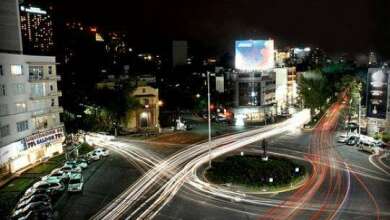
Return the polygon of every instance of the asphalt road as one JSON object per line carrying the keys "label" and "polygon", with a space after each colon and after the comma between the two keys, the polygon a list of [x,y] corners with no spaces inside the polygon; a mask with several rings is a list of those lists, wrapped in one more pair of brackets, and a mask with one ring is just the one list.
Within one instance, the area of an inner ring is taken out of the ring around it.
{"label": "asphalt road", "polygon": [[60,219],[78,220],[79,219],[87,219],[97,212],[103,207],[113,200],[142,174],[123,157],[113,151],[111,155],[98,161],[92,163],[83,173],[85,183],[83,193],[66,193],[60,198],[55,207],[56,212],[55,215]]}
{"label": "asphalt road", "polygon": [[[263,213],[267,211],[271,207],[254,205],[221,199],[217,197],[210,198],[202,195],[197,195],[183,188],[171,202],[166,205],[154,219],[195,219],[203,219],[207,220],[216,219],[259,219]],[[355,147],[335,143],[336,149],[348,164],[351,164],[355,171],[363,173],[359,177],[364,183],[372,194],[381,211],[379,219],[390,219],[389,209],[390,205],[390,181],[389,177],[382,173],[371,164],[368,159],[369,154],[360,151]],[[369,199],[369,195],[359,181],[352,177],[349,196],[342,211],[337,217],[339,219],[378,219],[376,215],[375,206]],[[287,134],[274,139],[270,145],[269,151],[298,155],[307,151],[307,146],[311,133],[303,133]],[[310,219],[314,211],[303,211],[297,219]],[[267,196],[267,198],[273,198],[284,199],[291,195],[291,192]],[[259,150],[258,143],[246,147],[245,151]],[[317,199],[320,201],[324,192],[318,192]],[[380,180],[374,178],[384,178]]]}
{"label": "asphalt road", "polygon": [[[349,179],[350,183],[349,191],[341,191],[347,194],[339,212],[333,217],[337,219],[390,219],[390,178],[388,174],[375,167],[369,160],[369,154],[360,151],[355,147],[348,146],[343,144],[337,143],[335,139],[331,138],[332,142],[328,145],[340,155],[340,162],[345,161],[350,169],[350,177],[348,178],[346,170],[339,165],[336,169],[343,169],[341,173],[344,182]],[[186,189],[182,189],[171,202],[168,203],[157,215],[156,219],[261,219],[264,214],[275,208],[262,205],[254,205],[243,202],[236,202],[222,199],[212,196],[198,195]],[[303,157],[309,149],[311,133],[296,132],[277,137],[273,139],[269,150],[273,152],[284,153]],[[325,199],[329,188],[337,182],[337,179],[327,181],[329,176],[311,198],[311,202],[304,207],[294,219],[315,219],[326,219],[325,216],[330,216],[335,210],[331,208],[328,210],[324,209],[320,215],[316,215],[319,211],[318,207]],[[289,192],[268,196],[262,196],[263,199],[269,199],[288,200],[294,192]],[[267,216],[265,219],[286,219],[283,217],[278,218],[278,212],[283,212],[284,208],[277,207],[274,215]],[[259,150],[259,143],[247,146],[245,150]],[[329,201],[333,201],[332,194],[330,194]],[[340,189],[346,188],[341,185]]]}
{"label": "asphalt road", "polygon": [[[315,184],[320,176],[325,177],[320,186],[302,207],[299,207],[299,214],[291,217],[297,219],[326,219],[331,216],[337,219],[390,219],[390,214],[388,210],[390,206],[390,178],[388,174],[375,167],[369,159],[369,155],[352,147],[341,144],[335,142],[334,133],[327,130],[328,123],[324,123],[325,129],[317,134],[320,152],[325,154],[326,158],[318,161],[318,168],[325,169],[327,173],[312,177]],[[283,219],[284,212],[292,207],[279,207],[282,201],[290,201],[297,191],[268,195],[263,195],[256,198],[252,197],[247,201],[237,201],[219,196],[201,192],[195,189],[187,182],[163,208],[157,212],[155,219],[259,219],[271,210],[276,210],[275,214],[268,218]],[[84,195],[72,195],[64,198],[62,210],[78,210],[81,205],[83,210],[80,214],[60,212],[59,217],[66,219],[85,219],[103,208],[108,209],[106,205],[117,195],[121,194],[132,182],[136,181],[136,176],[140,174],[122,158],[125,157],[135,163],[145,172],[157,165],[159,161],[176,152],[177,149],[171,149],[168,154],[163,148],[150,147],[147,143],[124,141],[125,143],[119,148],[123,157],[114,158],[112,163],[118,160],[123,162],[122,172],[126,172],[125,169],[131,169],[135,177],[111,193],[111,189],[104,193],[99,190],[112,187],[114,181],[106,180],[93,180],[104,183],[91,183],[89,193],[87,186]],[[269,139],[269,151],[282,154],[296,156],[301,158],[310,156],[309,152],[313,151],[313,134],[296,130],[289,133],[277,136]],[[97,178],[105,173],[110,176],[110,166],[106,166],[104,160],[102,166],[97,171],[102,170],[100,175],[91,175]],[[243,148],[246,151],[259,151],[260,143],[252,143]],[[162,177],[152,181],[160,182],[155,187],[163,186],[169,178]],[[134,206],[127,213],[134,211],[140,206]],[[141,196],[140,199],[144,201],[150,197]],[[121,173],[116,175],[113,179],[121,177]],[[85,194],[88,201],[82,201]],[[302,197],[306,197],[308,193],[302,193]],[[296,202],[292,201],[290,205],[295,206]],[[138,194],[144,191],[137,191],[132,192]],[[176,174],[167,172],[167,176]],[[115,203],[111,203],[112,207],[116,207]],[[176,173],[181,170],[172,170]],[[254,200],[258,203],[248,202]],[[148,206],[141,209],[145,210]]]}

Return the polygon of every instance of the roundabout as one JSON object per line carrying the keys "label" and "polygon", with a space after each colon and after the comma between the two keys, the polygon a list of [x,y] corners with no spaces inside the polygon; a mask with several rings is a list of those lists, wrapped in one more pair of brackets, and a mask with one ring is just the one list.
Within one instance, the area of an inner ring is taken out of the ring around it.
{"label": "roundabout", "polygon": [[307,178],[310,167],[308,162],[298,161],[284,157],[273,155],[267,156],[267,159],[261,155],[252,153],[248,155],[232,155],[220,157],[213,161],[211,168],[203,167],[202,171],[200,172],[202,180],[219,188],[222,188],[226,190],[238,191],[247,194],[269,194],[285,192],[294,190],[302,186]]}

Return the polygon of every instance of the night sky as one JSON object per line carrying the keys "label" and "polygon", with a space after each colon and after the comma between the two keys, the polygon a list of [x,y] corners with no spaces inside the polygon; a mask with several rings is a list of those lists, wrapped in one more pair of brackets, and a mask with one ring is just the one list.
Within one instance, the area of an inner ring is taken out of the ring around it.
{"label": "night sky", "polygon": [[331,53],[349,52],[353,53],[366,52],[372,47],[382,54],[389,53],[390,33],[389,1],[383,0],[273,0],[266,1],[258,0],[207,0],[167,1],[159,0],[137,1],[109,0],[111,1],[61,0],[60,10],[69,17],[76,16],[91,23],[108,27],[114,27],[127,29],[136,44],[154,46],[165,40],[179,39],[194,40],[218,52],[231,51],[235,39],[275,38],[277,47],[295,45],[309,45],[318,46]]}

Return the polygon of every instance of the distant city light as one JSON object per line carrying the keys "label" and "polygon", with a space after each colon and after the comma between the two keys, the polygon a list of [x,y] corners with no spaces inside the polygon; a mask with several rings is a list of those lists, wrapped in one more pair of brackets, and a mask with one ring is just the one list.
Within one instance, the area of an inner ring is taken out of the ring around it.
{"label": "distant city light", "polygon": [[31,7],[27,8],[23,6],[20,7],[21,11],[25,11],[30,13],[41,14],[47,14],[47,12],[37,7]]}

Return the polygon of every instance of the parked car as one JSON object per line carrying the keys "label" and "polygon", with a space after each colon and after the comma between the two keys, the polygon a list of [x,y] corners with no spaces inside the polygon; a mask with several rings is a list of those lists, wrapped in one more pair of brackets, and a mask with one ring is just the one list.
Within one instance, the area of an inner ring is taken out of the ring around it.
{"label": "parked car", "polygon": [[53,173],[45,176],[41,178],[41,180],[49,183],[52,182],[58,183],[62,183],[64,182],[69,178],[67,173],[66,173],[62,171],[58,171],[58,172]]}
{"label": "parked car", "polygon": [[13,213],[11,217],[13,219],[18,219],[22,217],[27,215],[30,211],[48,212],[52,212],[52,207],[50,203],[48,202],[32,202],[34,203],[30,203],[26,206],[20,209],[16,209]]}
{"label": "parked car", "polygon": [[79,173],[75,173],[70,176],[70,178],[68,186],[68,192],[81,192],[83,188],[84,183],[83,180],[83,176]]}
{"label": "parked car", "polygon": [[88,158],[89,158],[94,161],[96,161],[100,159],[100,155],[94,151],[91,152],[87,154]]}
{"label": "parked car", "polygon": [[49,184],[45,182],[41,181],[39,181],[36,183],[31,187],[26,190],[25,194],[29,194],[33,192],[35,190],[44,190],[48,192],[49,193],[50,193]]}
{"label": "parked car", "polygon": [[66,172],[67,172],[69,176],[70,172],[81,172],[82,170],[83,169],[76,164],[65,164],[61,169]]}
{"label": "parked car", "polygon": [[85,159],[81,158],[77,160],[76,159],[76,164],[83,169],[87,168],[88,166],[88,161]]}
{"label": "parked car", "polygon": [[24,194],[22,198],[27,198],[32,196],[41,194],[45,194],[49,195],[50,191],[49,189],[35,188],[30,187]]}
{"label": "parked car", "polygon": [[339,136],[338,135],[338,140],[336,140],[340,143],[346,143],[348,141],[349,137],[347,134],[343,134]]}
{"label": "parked car", "polygon": [[30,203],[35,202],[49,202],[50,204],[51,200],[50,197],[46,194],[38,194],[27,197],[22,197],[19,201],[16,206],[16,209],[19,209],[24,207]]}
{"label": "parked car", "polygon": [[49,190],[47,191],[51,194],[58,192],[64,191],[65,188],[63,184],[54,182],[39,181],[36,183],[26,191],[26,193],[30,193],[28,192],[31,191],[35,189],[42,189]]}
{"label": "parked car", "polygon": [[79,166],[79,165],[75,160],[73,161],[66,161],[64,165],[65,166],[69,166],[71,167],[73,172],[81,172],[82,168],[83,167]]}
{"label": "parked car", "polygon": [[98,148],[94,150],[95,153],[100,156],[108,156],[109,154],[109,150],[108,150],[104,148]]}
{"label": "parked car", "polygon": [[25,215],[23,216],[18,218],[18,220],[38,220],[42,219],[49,220],[53,220],[54,218],[53,212],[50,210],[32,210],[34,211],[30,211]]}

